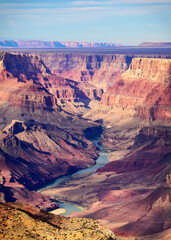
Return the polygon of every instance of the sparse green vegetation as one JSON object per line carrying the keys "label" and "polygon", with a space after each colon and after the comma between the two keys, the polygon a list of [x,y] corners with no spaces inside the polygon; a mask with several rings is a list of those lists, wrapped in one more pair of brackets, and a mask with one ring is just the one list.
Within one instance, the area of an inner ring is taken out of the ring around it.
{"label": "sparse green vegetation", "polygon": [[32,239],[43,240],[41,239],[54,240],[88,240],[97,240],[108,239],[115,240],[114,235],[111,237],[107,230],[102,227],[97,221],[89,219],[79,218],[70,218],[60,217],[56,215],[46,213],[27,206],[23,204],[10,204],[10,207],[7,208],[8,204],[0,204],[0,239],[7,240]]}

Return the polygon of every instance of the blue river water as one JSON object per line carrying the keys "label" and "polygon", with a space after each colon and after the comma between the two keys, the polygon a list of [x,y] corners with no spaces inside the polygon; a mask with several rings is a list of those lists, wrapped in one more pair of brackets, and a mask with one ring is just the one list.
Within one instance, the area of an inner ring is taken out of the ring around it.
{"label": "blue river water", "polygon": [[[99,141],[99,139],[98,139],[91,141],[102,151],[101,153],[97,159],[95,165],[89,168],[79,170],[76,172],[72,174],[58,178],[51,184],[50,184],[45,187],[41,188],[41,190],[49,189],[50,188],[54,187],[58,187],[58,184],[60,184],[65,181],[71,179],[72,177],[76,177],[76,176],[81,174],[85,174],[89,173],[91,175],[95,173],[98,168],[105,166],[108,161],[108,157],[106,152],[101,147],[98,143]],[[67,216],[74,212],[78,212],[82,211],[82,209],[74,205],[70,204],[68,204],[56,201],[58,202],[59,207],[64,209],[67,211],[64,213],[60,215],[65,216]],[[86,174],[85,177],[87,176]]]}

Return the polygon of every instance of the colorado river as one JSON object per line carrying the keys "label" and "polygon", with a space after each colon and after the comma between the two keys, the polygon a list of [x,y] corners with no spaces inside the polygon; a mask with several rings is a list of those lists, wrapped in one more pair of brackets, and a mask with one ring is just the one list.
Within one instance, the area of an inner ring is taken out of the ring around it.
{"label": "colorado river", "polygon": [[[107,154],[102,147],[98,144],[99,140],[100,139],[97,139],[92,141],[102,152],[97,159],[95,165],[92,167],[84,169],[78,170],[76,173],[70,174],[69,175],[58,178],[51,184],[47,185],[47,186],[40,189],[39,191],[47,189],[54,187],[58,187],[58,185],[74,177],[76,177],[84,173],[86,178],[87,174],[91,175],[95,173],[97,169],[104,166],[108,162],[108,158]],[[82,210],[82,209],[74,205],[64,203],[56,201],[58,202],[59,207],[64,209],[67,211],[64,213],[59,215],[66,216],[67,216],[74,212],[81,212]],[[84,178],[84,177],[85,176],[81,177]]]}

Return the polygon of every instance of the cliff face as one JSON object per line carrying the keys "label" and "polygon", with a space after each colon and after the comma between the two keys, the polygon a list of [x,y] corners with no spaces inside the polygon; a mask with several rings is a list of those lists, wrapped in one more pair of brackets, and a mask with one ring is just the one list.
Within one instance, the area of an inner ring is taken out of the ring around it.
{"label": "cliff face", "polygon": [[40,84],[39,78],[43,78],[49,71],[45,66],[39,57],[20,54],[1,53],[0,60],[1,58],[0,65],[0,92],[1,96],[0,101],[1,103],[6,102],[12,107],[20,108],[21,109],[25,109],[29,112],[33,112],[37,109],[42,110],[55,111],[59,111],[60,109],[55,102],[55,98]]}
{"label": "cliff face", "polygon": [[[20,54],[13,54],[6,52],[1,52],[0,55],[0,68],[1,70],[5,70],[9,72],[15,77],[19,78],[21,81],[33,79],[34,80],[36,80],[38,76],[38,74],[41,74],[50,73],[49,69],[45,66],[40,57],[34,55]],[[22,79],[22,77],[24,74],[26,78],[24,79]]]}
{"label": "cliff face", "polygon": [[122,75],[120,79],[116,81],[115,85],[109,88],[102,98],[101,103],[110,106],[114,108],[126,109],[130,109],[130,113],[132,111],[133,115],[140,117],[142,119],[147,119],[151,121],[158,120],[162,120],[169,121],[170,117],[170,95],[171,91],[170,87],[171,73],[171,59],[146,59],[134,58],[128,70],[124,73]]}
{"label": "cliff face", "polygon": [[169,59],[158,59],[151,58],[153,59],[145,58],[134,58],[131,63],[129,68],[126,73],[123,74],[124,77],[131,78],[131,79],[136,78],[153,81],[155,82],[166,83],[170,83],[171,79],[171,75],[170,77],[171,71],[171,60]]}
{"label": "cliff face", "polygon": [[53,73],[61,76],[67,78],[80,82],[87,82],[92,84],[99,88],[99,87],[106,88],[106,86],[114,83],[117,78],[121,75],[121,73],[128,69],[130,62],[131,64],[132,57],[128,57],[123,55],[101,55],[75,54],[53,53],[49,54],[41,53],[42,58],[46,64]]}
{"label": "cliff face", "polygon": [[[44,64],[40,57],[33,55],[19,54],[1,53],[0,58],[1,59],[0,64],[0,82],[4,85],[5,81],[8,82],[9,88],[9,93],[11,91],[9,98],[6,96],[8,98],[9,102],[14,100],[16,106],[18,106],[20,101],[22,105],[27,105],[28,101],[32,105],[34,105],[34,109],[38,107],[38,102],[47,103],[47,107],[51,106],[54,111],[55,108],[59,110],[59,106],[55,103],[55,99],[71,100],[73,101],[77,99],[81,100],[88,99],[100,99],[103,93],[101,89],[97,89],[95,86],[86,84],[86,86],[78,85],[78,83],[53,74],[52,75],[50,71]],[[14,87],[16,84],[16,92]],[[24,88],[27,89],[25,92]],[[36,94],[38,96],[35,98]],[[13,87],[11,88],[10,85]]]}

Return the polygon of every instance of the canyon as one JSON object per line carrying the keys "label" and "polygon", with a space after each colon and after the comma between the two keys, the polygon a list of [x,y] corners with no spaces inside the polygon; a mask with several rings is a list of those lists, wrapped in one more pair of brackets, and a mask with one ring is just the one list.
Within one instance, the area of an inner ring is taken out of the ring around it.
{"label": "canyon", "polygon": [[[83,212],[73,213],[72,216],[96,219],[105,227],[109,229],[116,235],[116,239],[169,239],[171,224],[170,158],[171,140],[170,126],[171,114],[170,90],[171,74],[171,61],[169,57],[160,58],[154,54],[149,56],[93,53],[73,52],[75,53],[37,51],[27,54],[22,51],[22,53],[11,51],[0,53],[0,156],[1,202],[12,202],[19,201],[49,211],[58,207],[56,200],[75,204],[83,207]],[[110,161],[94,173],[71,179],[51,188],[35,192],[33,190],[40,188],[60,177],[94,165],[100,151],[91,140],[101,135],[99,143],[105,150]]]}

